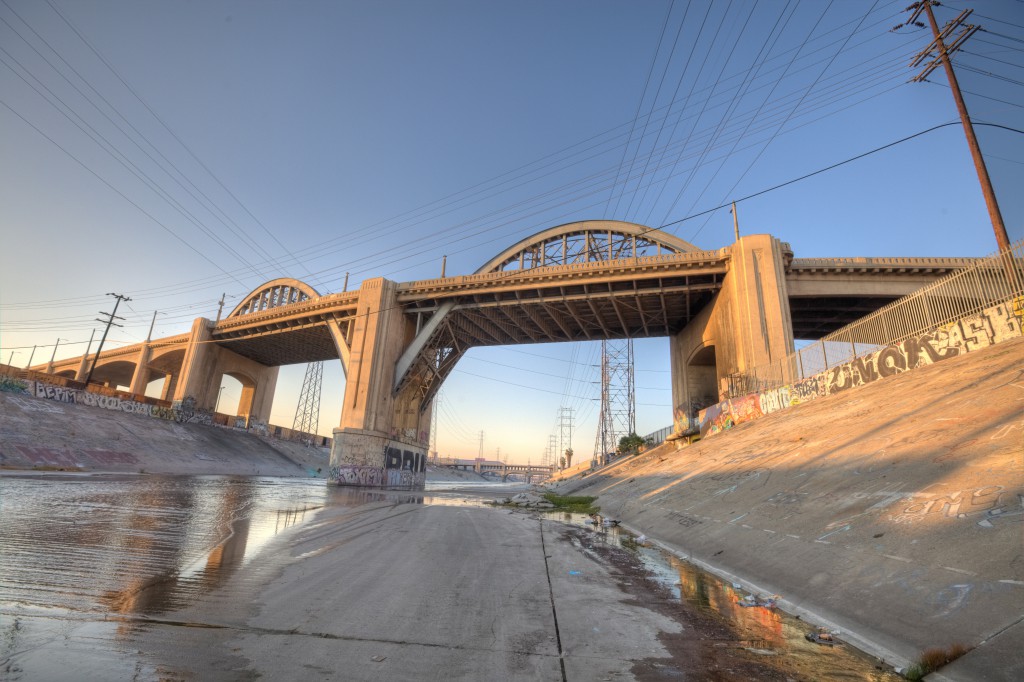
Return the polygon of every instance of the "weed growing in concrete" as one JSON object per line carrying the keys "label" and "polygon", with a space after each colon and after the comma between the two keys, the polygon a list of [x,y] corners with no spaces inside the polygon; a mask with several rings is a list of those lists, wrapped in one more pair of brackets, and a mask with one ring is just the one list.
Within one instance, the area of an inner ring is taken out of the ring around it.
{"label": "weed growing in concrete", "polygon": [[959,643],[955,643],[946,648],[938,647],[931,647],[922,652],[917,662],[908,669],[904,675],[908,680],[921,680],[930,673],[955,660],[969,651],[969,647]]}
{"label": "weed growing in concrete", "polygon": [[587,514],[593,514],[598,512],[600,508],[592,505],[597,497],[585,496],[561,496],[550,492],[542,494],[544,498],[555,505],[555,510]]}

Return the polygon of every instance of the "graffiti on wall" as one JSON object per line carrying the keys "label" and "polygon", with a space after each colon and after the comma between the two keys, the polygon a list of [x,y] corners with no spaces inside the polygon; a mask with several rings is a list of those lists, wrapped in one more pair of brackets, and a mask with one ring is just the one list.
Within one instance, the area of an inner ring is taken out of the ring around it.
{"label": "graffiti on wall", "polygon": [[[81,405],[184,423],[197,423],[210,425],[214,422],[212,412],[196,409],[194,398],[188,397],[181,401],[177,401],[170,407],[150,404],[128,399],[43,383],[44,382],[29,382],[28,391],[36,397],[54,402]],[[18,403],[21,407],[26,407],[23,401]],[[38,410],[33,406],[26,409]]]}
{"label": "graffiti on wall", "polygon": [[753,394],[720,402],[700,412],[700,429],[702,438],[719,433],[738,424],[765,416],[760,407],[759,395]]}
{"label": "graffiti on wall", "polygon": [[976,524],[982,527],[991,528],[1001,522],[1024,522],[1024,490],[1008,490],[1002,485],[991,485],[978,488],[954,491],[947,493],[916,493],[906,498],[907,505],[889,519],[897,523],[912,524],[928,519],[949,518],[965,519],[973,515],[981,514],[982,518]]}
{"label": "graffiti on wall", "polygon": [[329,479],[339,485],[381,487],[384,481],[384,469],[379,467],[367,466],[343,465],[330,468]]}
{"label": "graffiti on wall", "polygon": [[855,359],[798,382],[759,393],[723,401],[699,412],[701,437],[711,436],[744,422],[824,396],[834,394],[884,378],[974,351],[1021,336],[1024,317],[1023,300],[1017,300],[992,306],[978,313]]}
{"label": "graffiti on wall", "polygon": [[403,470],[418,473],[426,472],[426,457],[424,453],[401,449],[392,445],[385,447],[385,469],[390,470]]}

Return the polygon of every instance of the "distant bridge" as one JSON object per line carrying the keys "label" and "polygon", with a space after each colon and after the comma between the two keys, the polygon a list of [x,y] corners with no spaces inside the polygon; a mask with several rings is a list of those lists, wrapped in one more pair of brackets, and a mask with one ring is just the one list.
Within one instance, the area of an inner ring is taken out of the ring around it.
{"label": "distant bridge", "polygon": [[[238,412],[260,422],[268,420],[279,366],[339,358],[347,378],[340,425],[333,434],[332,477],[372,484],[383,479],[389,448],[426,456],[432,397],[461,357],[472,347],[517,344],[669,336],[674,406],[716,402],[725,377],[792,352],[795,338],[816,339],[968,263],[973,259],[925,258],[795,259],[789,245],[769,235],[747,235],[729,247],[705,252],[665,232],[618,221],[588,221],[551,228],[519,242],[496,256],[474,274],[402,283],[379,278],[364,281],[359,290],[321,296],[305,282],[278,278],[256,289],[222,320],[196,319],[188,333],[106,351],[92,374],[95,380],[142,394],[151,380],[163,377],[162,398],[172,400],[194,399],[196,408],[213,410],[224,374],[233,377],[244,386]],[[81,380],[89,369],[87,356],[34,367]]]}
{"label": "distant bridge", "polygon": [[555,466],[525,464],[508,464],[498,461],[455,459],[457,460],[442,461],[439,466],[450,469],[466,471],[473,471],[477,473],[498,473],[503,481],[511,474],[525,475],[528,484],[534,479],[545,479],[554,474]]}

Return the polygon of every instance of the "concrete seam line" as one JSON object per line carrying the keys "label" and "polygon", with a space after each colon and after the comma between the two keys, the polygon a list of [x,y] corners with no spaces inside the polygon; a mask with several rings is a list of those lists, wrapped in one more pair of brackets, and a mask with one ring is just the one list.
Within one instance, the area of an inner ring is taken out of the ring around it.
{"label": "concrete seam line", "polygon": [[562,682],[567,682],[563,652],[551,579],[550,570],[546,548],[546,543],[542,519],[538,520],[546,575],[549,589],[549,598],[551,606],[555,630],[556,641],[559,657],[559,662]]}

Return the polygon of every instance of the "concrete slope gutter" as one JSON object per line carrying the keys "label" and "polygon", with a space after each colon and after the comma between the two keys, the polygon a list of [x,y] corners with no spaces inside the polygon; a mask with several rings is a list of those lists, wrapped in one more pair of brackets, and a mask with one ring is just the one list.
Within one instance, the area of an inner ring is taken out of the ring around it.
{"label": "concrete slope gutter", "polygon": [[1020,339],[781,412],[678,451],[663,447],[559,487],[561,493],[598,495],[600,508],[685,556],[785,598],[791,608],[804,609],[854,635],[855,643],[904,666],[926,648],[960,643],[977,648],[943,671],[955,679],[1024,679],[1024,541],[1024,339]]}

